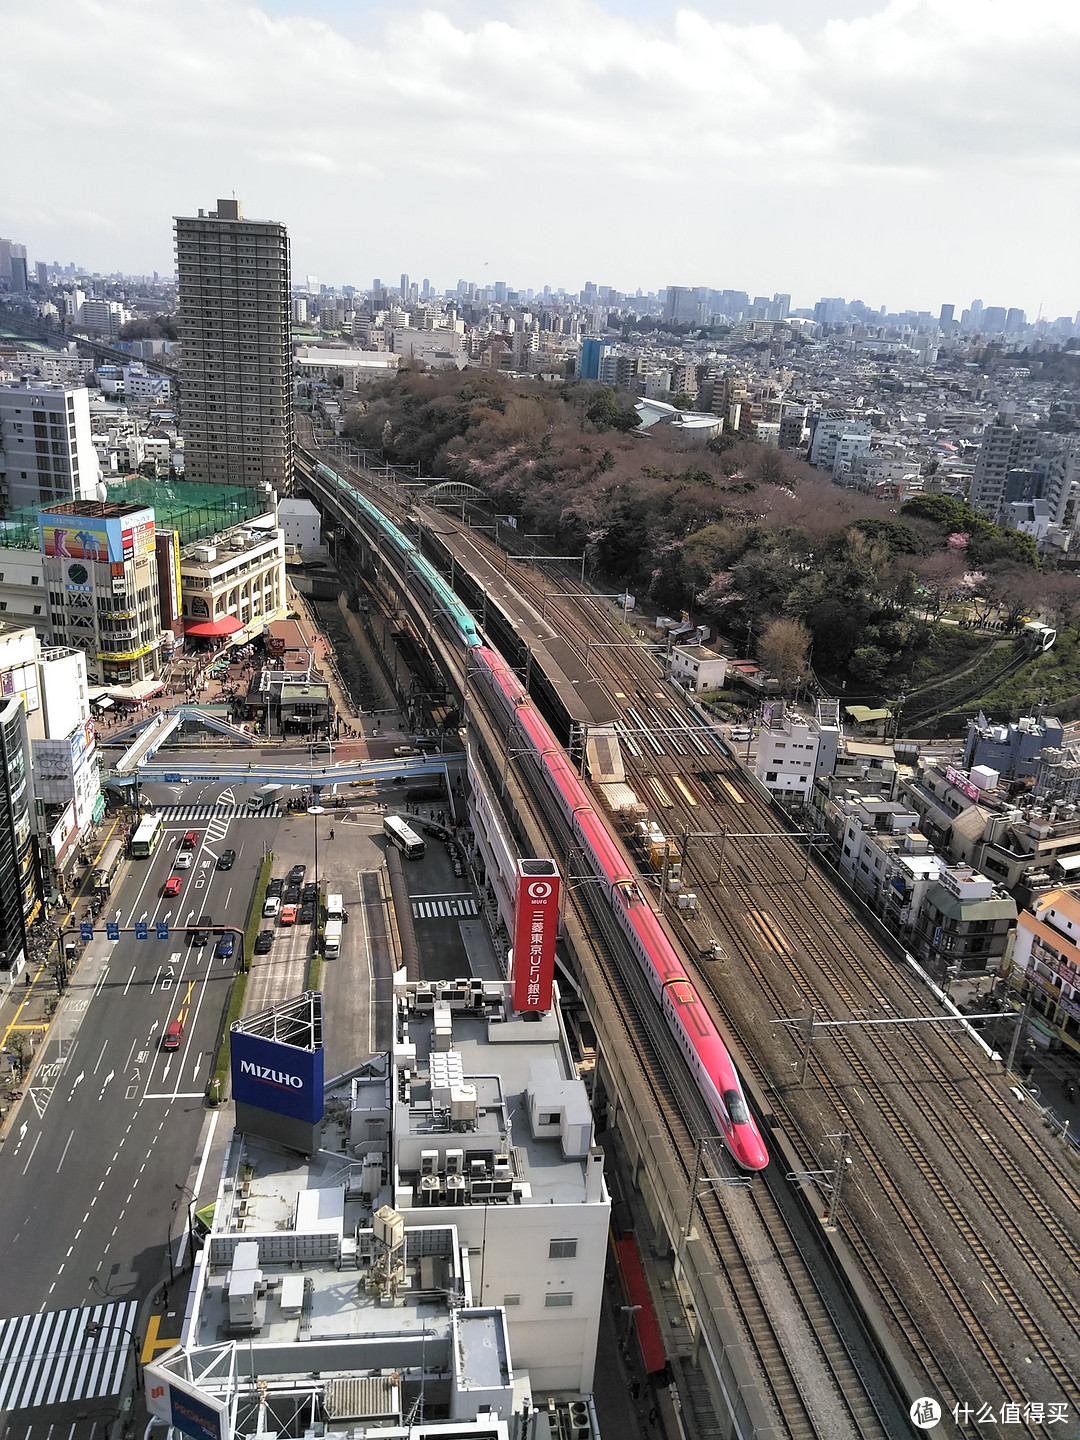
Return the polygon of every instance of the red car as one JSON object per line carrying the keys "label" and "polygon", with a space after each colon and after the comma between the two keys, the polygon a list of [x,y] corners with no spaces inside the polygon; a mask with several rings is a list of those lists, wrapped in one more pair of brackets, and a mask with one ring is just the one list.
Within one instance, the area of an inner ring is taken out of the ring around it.
{"label": "red car", "polygon": [[198,831],[190,830],[183,837],[180,843],[180,849],[194,849],[198,845],[199,835]]}
{"label": "red car", "polygon": [[180,1047],[183,1035],[183,1023],[179,1020],[173,1020],[168,1026],[163,1036],[162,1047],[166,1050],[175,1050]]}
{"label": "red car", "polygon": [[182,889],[183,879],[179,876],[172,876],[166,882],[163,889],[164,896],[169,897],[174,897],[179,895]]}
{"label": "red car", "polygon": [[288,904],[282,907],[279,917],[279,924],[284,926],[296,924],[298,909],[297,905],[293,904]]}

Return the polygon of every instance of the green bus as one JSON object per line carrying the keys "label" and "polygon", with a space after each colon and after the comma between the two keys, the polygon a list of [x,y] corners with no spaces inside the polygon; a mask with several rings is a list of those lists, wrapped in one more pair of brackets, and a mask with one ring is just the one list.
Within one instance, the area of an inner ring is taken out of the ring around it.
{"label": "green bus", "polygon": [[147,814],[141,820],[131,839],[130,846],[130,854],[135,858],[147,857],[153,853],[163,833],[163,822],[160,814]]}

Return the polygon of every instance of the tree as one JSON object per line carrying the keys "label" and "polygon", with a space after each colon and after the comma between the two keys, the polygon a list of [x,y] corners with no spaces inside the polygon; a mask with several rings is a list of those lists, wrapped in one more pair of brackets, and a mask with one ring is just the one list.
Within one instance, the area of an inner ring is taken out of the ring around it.
{"label": "tree", "polygon": [[692,409],[694,403],[693,398],[686,392],[679,392],[673,396],[670,403],[676,408],[684,411]]}
{"label": "tree", "polygon": [[812,638],[809,629],[800,620],[782,619],[773,620],[765,630],[758,647],[759,658],[767,674],[777,680],[783,693],[789,693],[806,674],[808,669],[808,653]]}

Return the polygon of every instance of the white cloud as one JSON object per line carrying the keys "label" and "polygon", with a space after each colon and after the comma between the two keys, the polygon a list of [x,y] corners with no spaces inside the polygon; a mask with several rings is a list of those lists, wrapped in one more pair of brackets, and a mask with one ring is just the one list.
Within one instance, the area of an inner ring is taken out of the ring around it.
{"label": "white cloud", "polygon": [[[631,288],[679,282],[790,290],[806,301],[824,291],[924,306],[981,292],[1002,302],[1075,308],[1071,259],[1080,120],[1074,89],[1080,51],[1080,7],[1053,0],[886,0],[853,19],[851,0],[826,24],[715,19],[710,0],[646,17],[611,0],[475,6],[444,0],[356,12],[347,32],[283,0],[269,0],[275,12],[234,0],[48,0],[5,13],[8,144],[3,155],[4,234],[24,215],[25,241],[50,260],[57,249],[101,268],[169,268],[171,217],[235,191],[251,211],[289,223],[297,269],[355,283],[406,266],[445,284],[490,264],[514,283],[581,283],[586,276]],[[73,218],[81,211],[110,217],[112,231]]]}

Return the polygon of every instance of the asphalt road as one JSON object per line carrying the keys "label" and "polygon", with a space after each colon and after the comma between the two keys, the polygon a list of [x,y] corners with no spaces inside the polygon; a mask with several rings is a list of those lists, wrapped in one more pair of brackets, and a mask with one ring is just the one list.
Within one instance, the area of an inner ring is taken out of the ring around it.
{"label": "asphalt road", "polygon": [[[151,938],[141,942],[128,932],[112,943],[96,932],[62,1001],[18,1116],[0,1157],[0,1317],[147,1294],[167,1276],[167,1236],[182,1229],[185,1206],[176,1187],[186,1182],[207,1112],[204,1097],[235,961],[216,958],[213,945],[188,948],[183,927],[158,940],[154,926],[162,921],[181,926],[203,912],[221,923],[243,926],[254,878],[276,821],[222,818],[200,825],[172,824],[151,858],[131,861],[103,916],[126,926],[146,919]],[[192,870],[174,873],[173,858],[185,828],[199,828],[200,840]],[[183,1039],[178,1051],[164,1052],[161,1041],[169,1022],[183,1020]],[[162,896],[163,883],[173,873],[183,874],[183,891],[175,900]],[[216,872],[215,858],[226,846],[238,852],[232,870]]]}

